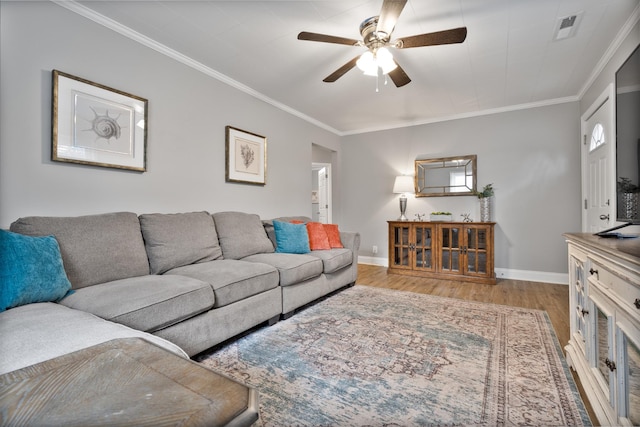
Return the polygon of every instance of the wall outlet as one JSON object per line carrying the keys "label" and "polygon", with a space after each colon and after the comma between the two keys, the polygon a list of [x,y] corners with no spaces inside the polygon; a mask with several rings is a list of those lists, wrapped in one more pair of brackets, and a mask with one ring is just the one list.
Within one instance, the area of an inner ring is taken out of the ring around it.
{"label": "wall outlet", "polygon": [[372,249],[372,253],[375,254],[377,254],[378,250],[378,247],[375,245],[373,245]]}

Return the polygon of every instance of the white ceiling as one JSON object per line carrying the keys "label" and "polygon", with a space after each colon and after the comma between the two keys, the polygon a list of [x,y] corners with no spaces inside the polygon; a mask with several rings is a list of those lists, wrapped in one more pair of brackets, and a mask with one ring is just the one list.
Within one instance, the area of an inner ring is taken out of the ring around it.
{"label": "white ceiling", "polygon": [[[380,91],[376,93],[376,79],[353,69],[334,83],[325,83],[321,80],[366,48],[296,40],[300,30],[359,39],[359,25],[364,19],[379,14],[383,0],[265,1],[54,1],[284,109],[342,135],[409,125],[579,99],[621,39],[638,19],[639,0],[408,0],[391,39],[463,26],[468,28],[467,40],[461,44],[393,50],[394,57],[412,79],[408,85],[398,88],[380,78]],[[564,40],[554,42],[553,37],[559,18],[581,13],[576,34]]]}

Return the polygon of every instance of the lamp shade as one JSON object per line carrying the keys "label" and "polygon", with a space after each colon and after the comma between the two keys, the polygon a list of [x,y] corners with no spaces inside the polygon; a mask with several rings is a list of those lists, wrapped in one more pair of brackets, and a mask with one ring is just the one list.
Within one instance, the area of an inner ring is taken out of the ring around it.
{"label": "lamp shade", "polygon": [[414,193],[414,180],[412,176],[405,175],[401,176],[396,176],[393,189],[393,193]]}

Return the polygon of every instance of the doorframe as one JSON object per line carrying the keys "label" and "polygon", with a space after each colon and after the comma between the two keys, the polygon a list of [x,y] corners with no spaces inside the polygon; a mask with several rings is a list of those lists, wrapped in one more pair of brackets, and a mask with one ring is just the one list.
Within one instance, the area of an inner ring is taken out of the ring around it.
{"label": "doorframe", "polygon": [[325,167],[327,171],[327,191],[326,198],[328,206],[327,213],[327,222],[332,224],[332,213],[333,209],[332,194],[332,163],[324,163],[312,162],[312,172],[315,172]]}
{"label": "doorframe", "polygon": [[587,200],[588,170],[587,159],[589,152],[589,137],[587,127],[587,122],[592,115],[596,113],[601,106],[607,101],[611,101],[611,114],[609,126],[610,126],[612,139],[608,144],[609,156],[609,163],[608,168],[610,176],[608,193],[611,195],[609,207],[609,216],[616,222],[617,195],[616,190],[616,142],[617,134],[615,117],[616,117],[615,87],[614,83],[610,83],[585,112],[581,117],[581,128],[580,135],[581,157],[581,228],[582,232],[590,232],[587,228],[587,210],[585,207],[585,200]]}

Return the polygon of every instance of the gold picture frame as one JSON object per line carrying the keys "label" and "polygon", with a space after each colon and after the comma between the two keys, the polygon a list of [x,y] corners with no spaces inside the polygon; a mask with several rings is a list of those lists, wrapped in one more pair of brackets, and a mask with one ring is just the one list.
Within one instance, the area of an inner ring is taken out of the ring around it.
{"label": "gold picture frame", "polygon": [[147,116],[148,100],[143,98],[53,69],[52,126],[52,160],[56,161],[146,172]]}
{"label": "gold picture frame", "polygon": [[258,185],[266,185],[267,157],[267,141],[266,137],[230,126],[225,126],[225,152],[226,161],[225,170],[225,178],[226,182],[231,182]]}

